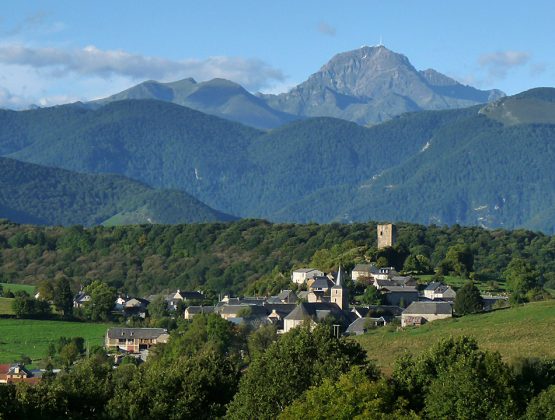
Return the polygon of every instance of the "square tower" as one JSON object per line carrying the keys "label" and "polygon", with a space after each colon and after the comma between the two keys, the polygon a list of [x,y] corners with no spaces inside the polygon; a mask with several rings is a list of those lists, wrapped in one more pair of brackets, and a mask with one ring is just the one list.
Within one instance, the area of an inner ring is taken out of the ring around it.
{"label": "square tower", "polygon": [[377,224],[377,239],[378,249],[395,246],[396,241],[396,226],[393,224]]}

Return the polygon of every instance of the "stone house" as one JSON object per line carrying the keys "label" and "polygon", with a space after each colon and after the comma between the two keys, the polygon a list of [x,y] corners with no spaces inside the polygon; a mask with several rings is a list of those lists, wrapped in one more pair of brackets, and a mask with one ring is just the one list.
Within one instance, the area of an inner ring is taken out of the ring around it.
{"label": "stone house", "polygon": [[452,317],[453,311],[451,302],[414,302],[404,310],[401,316],[401,323],[402,327],[413,325],[421,325],[427,322],[431,322],[438,319],[443,319]]}
{"label": "stone house", "polygon": [[114,349],[136,354],[143,350],[147,350],[153,345],[160,343],[167,343],[169,336],[166,329],[160,328],[109,328],[106,333],[105,340],[105,346],[107,350]]}

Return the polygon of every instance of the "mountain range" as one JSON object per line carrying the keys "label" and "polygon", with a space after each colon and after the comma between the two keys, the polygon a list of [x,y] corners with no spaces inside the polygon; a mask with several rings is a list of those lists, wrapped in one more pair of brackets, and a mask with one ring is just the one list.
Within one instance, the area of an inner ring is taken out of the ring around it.
{"label": "mountain range", "polygon": [[373,47],[366,46],[355,50],[338,54],[307,80],[285,93],[274,95],[260,93],[253,95],[236,83],[221,78],[199,83],[190,78],[170,83],[147,81],[104,99],[96,100],[85,105],[93,108],[115,101],[130,99],[154,99],[170,102],[255,127],[264,129],[275,128],[298,119],[325,116],[339,118],[366,125],[379,123],[406,112],[429,110],[454,109],[494,101],[506,95],[498,90],[483,91],[462,84],[432,69],[417,71],[404,55],[394,52],[380,45]]}
{"label": "mountain range", "polygon": [[368,128],[344,120],[324,117],[300,120],[270,131],[259,130],[167,102],[151,100],[122,100],[92,110],[71,105],[20,112],[0,111],[0,154],[16,159],[80,172],[115,173],[137,180],[152,187],[184,191],[211,207],[235,216],[265,218],[275,221],[302,222],[358,221],[372,219],[413,221],[422,223],[475,224],[491,227],[527,227],[554,232],[555,176],[551,169],[555,156],[555,114],[537,113],[538,109],[550,110],[555,102],[555,89],[542,88],[503,98],[494,103],[453,110],[408,113]]}
{"label": "mountain range", "polygon": [[237,84],[220,79],[199,83],[191,79],[170,83],[146,82],[104,100],[16,112],[0,110],[0,154],[3,171],[0,215],[19,221],[49,224],[79,224],[160,222],[168,223],[231,219],[231,215],[284,222],[394,220],[424,223],[480,225],[487,227],[532,228],[555,233],[555,175],[551,168],[555,157],[555,88],[537,88],[507,98],[501,91],[482,91],[460,84],[433,70],[417,71],[404,56],[377,45],[339,54],[302,84],[282,95],[253,95]]}

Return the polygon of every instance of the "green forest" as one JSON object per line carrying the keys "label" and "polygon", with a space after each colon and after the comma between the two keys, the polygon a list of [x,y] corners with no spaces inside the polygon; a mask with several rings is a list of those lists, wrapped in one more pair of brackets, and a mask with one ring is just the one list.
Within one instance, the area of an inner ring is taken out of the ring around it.
{"label": "green forest", "polygon": [[332,224],[274,224],[261,220],[244,219],[236,222],[181,225],[140,225],[85,228],[81,226],[63,227],[43,227],[17,224],[6,220],[0,222],[0,282],[38,285],[43,280],[52,280],[61,275],[68,278],[74,291],[98,279],[119,291],[140,296],[171,290],[202,290],[215,293],[250,294],[269,295],[290,287],[290,272],[296,268],[310,266],[326,271],[336,270],[340,263],[347,272],[357,263],[372,261],[415,274],[432,274],[453,275],[474,280],[479,285],[489,284],[494,291],[496,282],[506,281],[510,290],[521,295],[538,288],[555,289],[555,237],[526,230],[489,230],[477,227],[445,226],[425,226],[405,223],[397,225],[397,243],[394,248],[376,249],[376,223]]}

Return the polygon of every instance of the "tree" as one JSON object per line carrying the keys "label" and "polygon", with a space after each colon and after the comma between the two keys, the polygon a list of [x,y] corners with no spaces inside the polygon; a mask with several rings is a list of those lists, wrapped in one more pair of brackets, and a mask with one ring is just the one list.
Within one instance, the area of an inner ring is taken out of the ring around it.
{"label": "tree", "polygon": [[[430,418],[510,418],[517,409],[513,375],[511,369],[504,363],[498,353],[480,351],[475,340],[464,336],[455,339],[451,338],[442,340],[415,359],[410,355],[402,356],[397,360],[392,377],[393,384],[398,395],[409,400],[409,407],[419,413],[424,409]],[[479,398],[481,392],[484,398]]]}
{"label": "tree", "polygon": [[393,388],[386,381],[368,377],[362,369],[353,367],[350,371],[340,376],[339,380],[333,380],[326,378],[321,385],[311,388],[300,396],[279,415],[279,419],[317,418],[322,419],[340,419],[365,418],[372,419],[405,418],[418,418],[415,414],[405,409],[406,401],[402,399],[397,399]]}
{"label": "tree", "polygon": [[413,274],[425,274],[430,273],[434,270],[428,257],[420,254],[416,255],[410,254],[406,259],[403,266],[403,272]]}
{"label": "tree", "polygon": [[111,312],[115,304],[116,297],[116,293],[115,289],[98,280],[96,280],[84,289],[84,292],[91,296],[90,302],[85,302],[84,309],[85,314],[93,321],[102,320],[109,320]]}
{"label": "tree", "polygon": [[383,296],[375,286],[371,285],[369,285],[366,289],[364,293],[360,298],[360,301],[363,303],[373,305],[379,305],[383,303]]}
{"label": "tree", "polygon": [[455,313],[462,316],[463,315],[475,313],[483,311],[483,300],[478,289],[473,282],[466,282],[457,292],[456,297],[454,303],[454,309]]}
{"label": "tree", "polygon": [[19,290],[16,294],[12,303],[12,308],[17,318],[32,317],[41,317],[47,315],[50,311],[50,307],[48,303],[40,300],[37,300],[27,294],[28,293]]}
{"label": "tree", "polygon": [[512,294],[512,299],[515,301],[525,300],[524,296],[529,291],[539,286],[539,282],[540,276],[538,272],[534,270],[528,261],[520,257],[516,257],[511,260],[503,274],[507,282],[507,288]]}
{"label": "tree", "polygon": [[54,283],[54,292],[52,300],[57,309],[62,311],[64,317],[71,317],[73,310],[73,294],[71,288],[71,282],[69,278],[64,275],[60,275],[55,278]]}
{"label": "tree", "polygon": [[150,302],[148,306],[148,311],[151,318],[159,319],[168,316],[168,306],[164,296],[158,296]]}
{"label": "tree", "polygon": [[276,325],[269,324],[271,325],[264,325],[259,328],[251,333],[248,337],[248,349],[251,360],[256,358],[263,354],[278,338]]}
{"label": "tree", "polygon": [[172,360],[150,360],[139,368],[127,368],[125,378],[119,378],[114,397],[108,402],[107,413],[110,418],[134,419],[139,418],[150,418],[171,419],[192,418],[207,419],[223,417],[226,405],[230,401],[236,391],[238,382],[238,370],[228,358],[211,351],[204,351],[194,356],[178,357]]}
{"label": "tree", "polygon": [[445,259],[441,262],[440,267],[442,274],[448,274],[450,271],[460,276],[467,277],[470,272],[473,271],[474,257],[470,248],[468,245],[458,244],[448,249]]}
{"label": "tree", "polygon": [[555,418],[555,385],[552,385],[547,389],[531,400],[528,406],[526,413],[524,417],[527,420],[538,420],[551,419]]}
{"label": "tree", "polygon": [[271,345],[266,352],[255,358],[241,379],[239,389],[228,409],[228,417],[232,419],[257,418],[273,418],[303,392],[312,386],[319,385],[327,378],[336,379],[353,366],[360,366],[368,370],[370,377],[378,377],[375,368],[368,364],[364,350],[356,343],[342,338],[338,339],[333,336],[333,332],[329,325],[321,324],[312,331],[308,325],[293,329]]}

